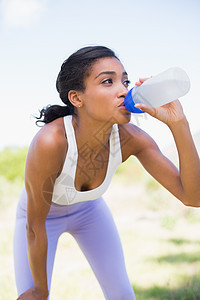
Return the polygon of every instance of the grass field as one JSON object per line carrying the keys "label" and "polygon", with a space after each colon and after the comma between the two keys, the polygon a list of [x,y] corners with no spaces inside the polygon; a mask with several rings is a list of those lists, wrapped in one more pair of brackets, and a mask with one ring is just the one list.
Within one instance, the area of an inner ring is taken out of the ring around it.
{"label": "grass field", "polygon": [[[189,300],[200,299],[200,210],[196,209],[185,207],[166,191],[162,188],[142,170],[136,162],[128,162],[119,169],[109,189],[104,196],[114,216],[122,241],[128,273],[136,295],[137,300],[173,299]],[[51,300],[99,300],[104,299],[100,288],[85,258],[72,238],[69,234],[65,234],[60,237],[55,263],[52,284]],[[10,183],[1,177],[0,182],[0,272],[0,300],[7,300],[16,299],[16,291],[14,279],[14,272],[12,254],[12,243],[16,205],[21,186],[16,183]]]}

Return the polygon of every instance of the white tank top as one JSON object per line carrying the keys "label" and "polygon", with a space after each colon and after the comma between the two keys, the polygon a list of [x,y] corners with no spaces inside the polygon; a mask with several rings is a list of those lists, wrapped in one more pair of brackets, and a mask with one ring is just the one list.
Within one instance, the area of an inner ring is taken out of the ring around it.
{"label": "white tank top", "polygon": [[118,125],[114,124],[111,131],[109,143],[110,146],[109,157],[106,176],[102,183],[98,187],[91,190],[85,191],[80,191],[76,190],[75,185],[75,178],[77,166],[78,154],[77,146],[74,129],[72,123],[72,116],[70,115],[65,117],[64,118],[64,122],[66,134],[68,142],[68,149],[62,171],[58,178],[55,181],[52,199],[52,202],[62,205],[67,205],[72,204],[83,201],[94,200],[100,197],[107,189],[116,170],[122,161],[121,149],[119,136]]}

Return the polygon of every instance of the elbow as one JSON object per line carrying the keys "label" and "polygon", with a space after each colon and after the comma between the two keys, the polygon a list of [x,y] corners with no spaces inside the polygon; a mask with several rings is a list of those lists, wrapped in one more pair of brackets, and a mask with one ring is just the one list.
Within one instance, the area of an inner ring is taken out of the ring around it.
{"label": "elbow", "polygon": [[34,240],[44,235],[45,232],[46,234],[46,229],[45,224],[42,224],[34,222],[28,222],[28,220],[26,225],[27,239],[28,237],[29,241]]}
{"label": "elbow", "polygon": [[184,206],[197,208],[200,207],[200,195],[195,197],[194,196],[186,197],[185,198],[181,200],[184,205]]}
{"label": "elbow", "polygon": [[29,240],[33,240],[37,237],[36,236],[35,232],[32,226],[27,222],[26,227],[27,239]]}

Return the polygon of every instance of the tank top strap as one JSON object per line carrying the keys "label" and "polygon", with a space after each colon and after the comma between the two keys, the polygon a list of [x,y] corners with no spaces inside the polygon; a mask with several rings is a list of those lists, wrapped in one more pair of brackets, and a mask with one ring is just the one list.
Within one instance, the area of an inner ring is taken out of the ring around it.
{"label": "tank top strap", "polygon": [[65,129],[67,141],[68,141],[68,147],[66,157],[64,162],[63,169],[60,175],[56,180],[58,184],[62,182],[62,185],[73,187],[76,170],[78,155],[78,154],[75,137],[74,130],[72,123],[72,115],[69,115],[63,118],[64,122]]}
{"label": "tank top strap", "polygon": [[119,165],[122,161],[121,146],[120,142],[119,129],[117,124],[114,124],[112,128],[112,130],[110,140],[110,150],[112,158],[112,165],[117,166],[115,165],[119,166]]}
{"label": "tank top strap", "polygon": [[[66,135],[68,142],[68,150],[67,152],[71,152],[71,155],[74,151],[77,155],[78,154],[77,152],[77,148],[75,136],[74,129],[72,123],[72,115],[69,115],[63,118],[64,119],[64,123],[65,127]],[[69,150],[70,148],[70,151]]]}

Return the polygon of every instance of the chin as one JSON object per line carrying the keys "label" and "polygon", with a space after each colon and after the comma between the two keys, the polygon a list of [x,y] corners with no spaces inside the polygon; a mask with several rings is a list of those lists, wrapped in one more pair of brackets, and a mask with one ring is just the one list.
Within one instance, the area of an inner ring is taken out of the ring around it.
{"label": "chin", "polygon": [[117,117],[116,118],[116,123],[119,124],[126,124],[130,122],[131,120],[131,114],[130,113],[126,113],[128,114],[121,115]]}

